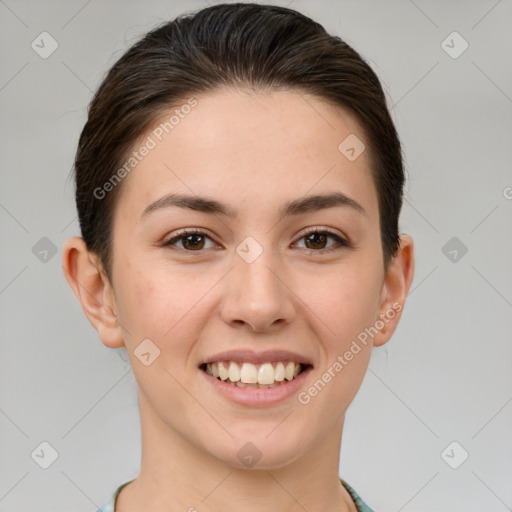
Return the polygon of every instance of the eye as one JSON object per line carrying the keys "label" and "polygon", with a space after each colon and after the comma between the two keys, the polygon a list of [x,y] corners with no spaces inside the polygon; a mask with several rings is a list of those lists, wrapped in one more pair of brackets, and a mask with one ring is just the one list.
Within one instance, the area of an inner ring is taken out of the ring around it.
{"label": "eye", "polygon": [[[343,238],[337,234],[328,230],[323,230],[316,228],[302,236],[299,240],[305,240],[306,248],[318,252],[329,252],[349,246],[348,242]],[[326,247],[325,244],[329,238],[334,239],[336,243]]]}
{"label": "eye", "polygon": [[[204,249],[213,248],[218,245],[203,231],[196,229],[185,229],[163,243],[162,246],[190,252],[199,252]],[[299,238],[299,240],[305,240],[305,248],[316,252],[320,252],[324,253],[340,249],[344,247],[349,247],[349,243],[342,237],[335,233],[328,230],[315,228]],[[326,247],[326,243],[329,238],[333,239],[336,242]],[[206,240],[210,240],[213,245],[205,248]],[[176,245],[182,243],[182,248]]]}
{"label": "eye", "polygon": [[[176,243],[182,243],[182,247],[178,247],[176,248],[190,252],[197,252],[209,248],[205,246],[205,240],[207,239],[213,242],[213,240],[205,233],[199,230],[191,229],[182,231],[162,244],[165,247],[175,246]],[[212,247],[217,246],[214,242]]]}

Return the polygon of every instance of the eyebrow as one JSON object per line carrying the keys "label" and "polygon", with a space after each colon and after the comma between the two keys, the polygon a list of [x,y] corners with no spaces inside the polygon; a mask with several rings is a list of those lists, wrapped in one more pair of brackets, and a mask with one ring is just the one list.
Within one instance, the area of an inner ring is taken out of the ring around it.
{"label": "eyebrow", "polygon": [[[152,213],[158,210],[171,207],[178,207],[210,214],[219,214],[227,217],[234,218],[238,216],[238,211],[234,208],[224,203],[213,199],[197,196],[192,196],[180,194],[169,194],[164,196],[147,206],[141,215],[140,220]],[[280,218],[291,215],[296,215],[325,209],[335,207],[349,207],[361,214],[365,215],[366,213],[363,207],[355,200],[340,192],[333,192],[335,193],[314,195],[288,202],[280,209]]]}

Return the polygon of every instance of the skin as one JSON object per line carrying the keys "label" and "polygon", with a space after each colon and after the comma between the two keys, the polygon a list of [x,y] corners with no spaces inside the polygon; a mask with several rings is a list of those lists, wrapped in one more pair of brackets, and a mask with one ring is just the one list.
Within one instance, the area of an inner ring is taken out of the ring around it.
{"label": "skin", "polygon": [[[345,412],[360,387],[368,365],[372,347],[388,342],[401,316],[400,310],[306,406],[299,403],[296,394],[277,405],[250,408],[232,403],[208,387],[198,367],[207,357],[228,349],[289,349],[309,357],[314,367],[301,390],[306,390],[348,349],[357,335],[372,325],[396,303],[403,305],[414,274],[413,241],[402,234],[400,249],[385,270],[381,243],[377,196],[366,151],[350,162],[337,147],[351,133],[366,143],[363,130],[350,113],[314,97],[292,91],[262,92],[224,89],[196,97],[199,104],[125,177],[114,219],[112,284],[106,279],[96,254],[88,253],[81,237],[70,238],[63,247],[63,273],[106,347],[126,347],[139,388],[142,440],[141,474],[118,494],[116,512],[213,510],[261,512],[271,510],[311,512],[356,511],[356,507],[338,477],[340,450]],[[221,201],[238,210],[237,219],[174,207],[159,209],[141,219],[142,212],[151,203],[170,192],[204,196]],[[346,205],[280,218],[278,209],[288,201],[337,190],[355,200],[365,209],[363,214]],[[253,263],[247,263],[235,250],[248,235],[254,238],[264,251]],[[160,350],[160,356],[145,367],[133,352],[148,337]],[[161,245],[183,228],[200,228],[207,236],[189,244],[182,238],[175,242],[174,249]],[[263,454],[257,464],[248,470],[236,454],[249,441]],[[311,240],[303,237],[315,228],[326,228],[348,240],[350,247],[339,246],[334,238]]]}

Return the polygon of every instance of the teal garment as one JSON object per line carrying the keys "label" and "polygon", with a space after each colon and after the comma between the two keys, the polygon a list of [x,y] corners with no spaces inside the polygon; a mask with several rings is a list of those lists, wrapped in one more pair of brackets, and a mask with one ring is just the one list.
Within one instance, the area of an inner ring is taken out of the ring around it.
{"label": "teal garment", "polygon": [[[356,506],[357,512],[374,512],[371,508],[366,505],[361,498],[351,486],[346,482],[340,478],[342,484],[350,494]],[[126,485],[132,481],[129,481],[119,487],[114,493],[110,500],[106,503],[99,509],[95,512],[115,512],[115,503],[117,496],[122,488]]]}
{"label": "teal garment", "polygon": [[119,487],[117,489],[114,493],[110,500],[106,503],[99,509],[95,512],[115,512],[115,503],[117,496],[122,488],[132,481],[132,480],[123,484]]}
{"label": "teal garment", "polygon": [[356,506],[357,512],[374,512],[361,498],[357,493],[347,482],[340,478],[340,481],[351,496]]}

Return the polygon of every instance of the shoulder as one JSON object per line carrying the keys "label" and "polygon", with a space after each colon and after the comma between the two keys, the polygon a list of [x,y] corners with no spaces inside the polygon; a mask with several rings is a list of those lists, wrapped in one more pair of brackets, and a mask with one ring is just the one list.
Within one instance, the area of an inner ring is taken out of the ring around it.
{"label": "shoulder", "polygon": [[122,488],[132,481],[131,480],[128,482],[126,482],[119,486],[111,497],[108,502],[106,502],[103,506],[99,508],[96,512],[115,512],[115,505],[117,496]]}
{"label": "shoulder", "polygon": [[356,506],[358,512],[374,512],[362,499],[358,494],[347,482],[340,478],[342,484],[351,496]]}

